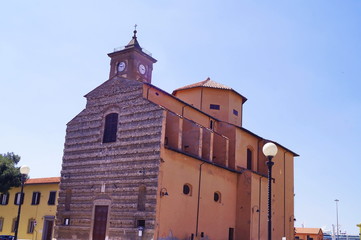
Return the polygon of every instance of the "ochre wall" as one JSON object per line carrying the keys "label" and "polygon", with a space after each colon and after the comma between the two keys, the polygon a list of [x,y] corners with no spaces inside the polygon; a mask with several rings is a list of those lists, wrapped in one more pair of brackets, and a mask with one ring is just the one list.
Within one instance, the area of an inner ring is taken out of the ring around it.
{"label": "ochre wall", "polygon": [[[203,232],[205,236],[211,236],[212,239],[228,239],[228,234],[229,228],[235,228],[235,213],[234,208],[236,201],[236,196],[237,174],[214,166],[184,155],[170,150],[164,149],[161,156],[163,161],[160,167],[159,182],[159,189],[166,189],[168,196],[157,196],[158,205],[157,212],[156,237],[164,238],[171,236],[176,236],[181,239],[191,236],[192,232],[196,237],[197,223],[197,214],[198,216],[198,236]],[[183,184],[191,184],[191,196],[183,194]],[[221,202],[214,202],[214,192],[221,192]],[[200,207],[198,212],[198,198]],[[201,172],[201,182],[200,179],[200,170]]]}
{"label": "ochre wall", "polygon": [[[211,117],[204,114],[198,111],[190,106],[179,101],[175,98],[167,94],[162,91],[148,85],[144,85],[143,90],[143,97],[153,102],[162,106],[168,110],[188,119],[198,123],[199,124],[208,128],[210,124]],[[191,103],[187,102],[187,103],[192,105]]]}
{"label": "ochre wall", "polygon": [[[217,122],[217,127],[214,131],[211,145],[207,139],[209,129],[202,128],[198,124],[207,128],[210,117],[154,88],[147,86],[147,97],[151,100],[166,107],[179,116],[167,113],[173,117],[166,119],[167,139],[174,151],[162,147],[162,158],[165,162],[161,163],[158,193],[163,188],[168,190],[169,196],[157,197],[157,224],[157,235],[163,238],[173,236],[180,238],[190,237],[192,233],[199,236],[201,232],[213,239],[228,239],[228,228],[235,228],[235,239],[266,239],[268,230],[267,219],[268,210],[267,205],[267,192],[268,188],[266,158],[262,152],[262,147],[267,141],[248,131],[225,122]],[[279,152],[274,158],[272,190],[272,218],[273,228],[272,233],[275,240],[286,236],[288,240],[294,238],[294,208],[293,153],[278,145]],[[237,98],[229,102],[233,93],[226,98],[227,91],[216,89],[203,89],[202,105],[209,108],[209,104],[221,104],[230,104],[229,112],[238,105]],[[202,164],[202,176],[198,228],[197,223],[198,196],[194,196],[198,191],[200,166],[203,162],[196,157],[225,166],[225,168],[216,167],[208,163]],[[215,133],[223,135],[222,140],[227,139],[228,153],[223,155],[215,154],[220,142]],[[215,203],[212,198],[216,187],[222,189],[222,200],[226,193],[228,202]],[[192,197],[186,196],[181,192],[185,183],[192,184]],[[247,149],[252,150],[252,169],[247,170]],[[199,96],[200,90],[190,89],[179,92],[182,95],[188,93]],[[176,209],[184,209],[180,213],[176,214]],[[188,150],[183,149],[184,145],[189,146]],[[187,101],[194,99],[189,95]],[[216,113],[207,112],[217,117]],[[187,156],[187,153],[197,158]],[[209,203],[202,199],[209,199]],[[174,131],[169,133],[170,128]],[[209,152],[208,156],[205,152]]]}
{"label": "ochre wall", "polygon": [[[20,225],[19,223],[18,238],[21,239],[27,239],[38,240],[42,239],[44,220],[44,216],[55,217],[56,212],[57,200],[57,195],[55,205],[48,205],[49,195],[50,191],[58,191],[59,187],[58,183],[53,184],[42,184],[24,185],[24,201],[21,208]],[[0,205],[0,218],[4,218],[4,222],[3,229],[0,233],[0,235],[14,235],[14,232],[11,232],[13,221],[13,219],[17,217],[18,205],[15,205],[14,202],[15,194],[20,191],[20,187],[9,189],[9,201],[7,205]],[[41,194],[39,205],[31,205],[33,192],[40,192]],[[37,223],[33,233],[27,233],[29,219],[35,219]]]}
{"label": "ochre wall", "polygon": [[[220,120],[228,122],[236,125],[241,127],[242,119],[242,106],[243,100],[241,96],[230,90],[209,88],[207,87],[197,87],[199,88],[194,88],[182,90],[176,92],[176,97],[198,108],[204,112]],[[216,104],[221,106],[219,110],[210,109],[210,104]],[[238,116],[233,114],[233,109],[238,111]]]}

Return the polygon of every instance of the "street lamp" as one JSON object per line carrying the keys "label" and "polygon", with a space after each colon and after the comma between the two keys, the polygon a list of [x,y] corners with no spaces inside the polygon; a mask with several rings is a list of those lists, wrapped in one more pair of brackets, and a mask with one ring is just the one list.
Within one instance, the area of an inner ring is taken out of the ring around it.
{"label": "street lamp", "polygon": [[274,164],[274,162],[272,162],[273,157],[276,155],[278,150],[276,145],[271,142],[267,142],[263,147],[263,154],[267,157],[268,161],[267,160],[268,172],[268,240],[272,240],[272,200],[271,202],[272,196],[272,187],[271,183],[272,177],[272,167]]}
{"label": "street lamp", "polygon": [[21,207],[23,200],[23,189],[25,181],[30,171],[30,169],[28,166],[24,165],[20,167],[21,179],[21,184],[20,201],[18,207],[18,212],[15,228],[15,235],[14,240],[17,240],[18,236],[18,231],[20,219]]}
{"label": "street lamp", "polygon": [[337,223],[336,228],[337,232],[336,236],[336,240],[340,239],[339,238],[339,231],[338,216],[338,204],[339,200],[337,199],[335,199],[336,205],[336,221],[337,219],[336,225]]}

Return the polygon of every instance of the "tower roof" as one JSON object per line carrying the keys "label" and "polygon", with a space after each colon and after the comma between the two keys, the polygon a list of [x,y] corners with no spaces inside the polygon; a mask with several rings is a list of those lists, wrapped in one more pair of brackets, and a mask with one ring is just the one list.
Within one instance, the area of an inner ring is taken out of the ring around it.
{"label": "tower roof", "polygon": [[137,35],[136,37],[137,32],[136,28],[133,32],[134,34],[131,40],[125,47],[126,49],[129,48],[137,48],[141,49],[139,42],[137,40]]}
{"label": "tower roof", "polygon": [[200,87],[211,88],[218,89],[229,90],[234,92],[240,96],[244,99],[243,101],[244,103],[247,99],[236,91],[229,87],[223,84],[218,83],[212,80],[208,77],[206,80],[185,86],[174,90],[172,94],[175,95],[177,91]]}

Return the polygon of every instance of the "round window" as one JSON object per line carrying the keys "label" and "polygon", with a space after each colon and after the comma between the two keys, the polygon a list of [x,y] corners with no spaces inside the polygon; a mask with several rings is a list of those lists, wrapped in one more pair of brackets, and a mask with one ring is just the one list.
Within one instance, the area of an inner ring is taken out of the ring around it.
{"label": "round window", "polygon": [[214,201],[216,202],[220,202],[220,194],[217,192],[215,192],[214,195]]}
{"label": "round window", "polygon": [[183,186],[183,193],[187,195],[191,194],[190,193],[190,186],[186,184]]}

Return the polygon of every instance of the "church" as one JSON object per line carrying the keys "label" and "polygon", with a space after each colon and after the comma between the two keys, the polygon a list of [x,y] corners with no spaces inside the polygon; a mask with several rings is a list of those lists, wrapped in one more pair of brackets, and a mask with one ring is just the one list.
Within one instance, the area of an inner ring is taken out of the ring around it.
{"label": "church", "polygon": [[272,203],[273,239],[294,239],[294,158],[297,154],[278,143],[265,139],[242,127],[243,105],[247,99],[232,88],[209,79],[176,89],[171,94],[152,84],[153,65],[157,60],[139,45],[136,29],[132,38],[125,47],[108,54],[110,61],[109,79],[85,95],[87,102],[85,108],[67,124],[55,229],[55,238],[59,240],[105,240],[131,240],[135,239],[150,240],[182,240],[205,239],[214,240],[267,239],[267,159],[261,151],[265,143],[272,142],[278,146],[278,152],[274,159],[272,186]]}

